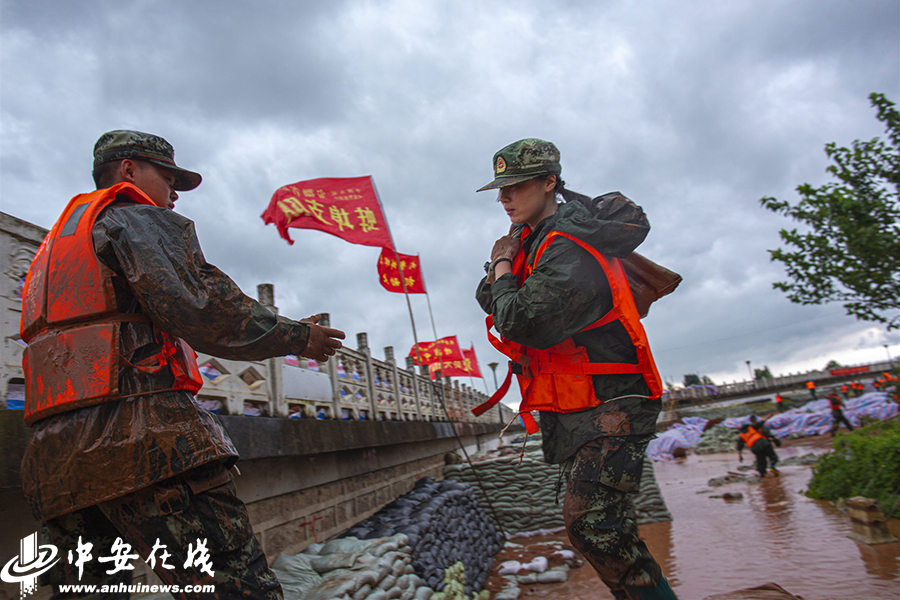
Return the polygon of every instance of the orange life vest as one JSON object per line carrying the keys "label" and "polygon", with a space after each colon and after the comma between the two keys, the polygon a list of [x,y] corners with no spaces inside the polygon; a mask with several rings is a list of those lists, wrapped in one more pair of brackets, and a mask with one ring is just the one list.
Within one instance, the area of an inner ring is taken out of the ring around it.
{"label": "orange life vest", "polygon": [[567,238],[586,250],[601,266],[608,280],[612,294],[613,308],[600,319],[583,330],[585,331],[618,321],[625,327],[635,347],[638,363],[590,363],[585,347],[577,346],[571,337],[546,350],[531,348],[492,334],[493,315],[488,315],[486,322],[489,340],[496,349],[511,359],[509,372],[503,384],[490,399],[472,410],[475,415],[480,415],[499,402],[509,388],[512,372],[516,373],[523,399],[519,408],[526,428],[531,434],[539,430],[529,411],[575,412],[598,406],[601,402],[594,393],[592,375],[629,374],[641,374],[649,387],[652,399],[661,398],[663,386],[649,347],[624,269],[618,259],[605,257],[590,245],[572,235],[556,230],[550,232],[535,253],[533,263],[525,264],[524,252],[520,251],[513,265],[513,272],[517,275],[520,285],[529,277],[544,251],[558,237]]}
{"label": "orange life vest", "polygon": [[809,380],[806,384],[807,389],[811,390],[816,388],[814,387],[816,387],[814,382],[810,381]]}
{"label": "orange life vest", "polygon": [[[109,188],[75,196],[69,203],[38,249],[27,274],[23,290],[20,332],[22,339],[28,344],[23,357],[25,380],[25,420],[27,424],[52,415],[120,398],[119,389],[119,367],[127,362],[118,352],[121,322],[151,322],[146,315],[119,313],[111,280],[114,273],[98,260],[93,244],[92,229],[101,211],[115,200],[129,200],[135,203],[153,205],[152,201],[137,188],[125,182]],[[172,389],[182,389],[194,393],[203,386],[194,351],[181,339],[159,331],[163,348],[159,353],[131,366],[146,372],[156,372],[167,366],[175,379]]]}
{"label": "orange life vest", "polygon": [[842,404],[839,398],[836,394],[832,394],[828,396],[829,403],[832,410],[839,410],[842,408]]}
{"label": "orange life vest", "polygon": [[749,450],[753,448],[752,447],[755,443],[761,439],[765,439],[765,437],[755,429],[751,426],[748,426],[747,432],[739,432],[739,435]]}

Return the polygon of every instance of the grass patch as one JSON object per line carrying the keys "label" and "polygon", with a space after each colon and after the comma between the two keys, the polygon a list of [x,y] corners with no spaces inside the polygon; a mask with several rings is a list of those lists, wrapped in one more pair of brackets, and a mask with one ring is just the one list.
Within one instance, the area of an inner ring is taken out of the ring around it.
{"label": "grass patch", "polygon": [[898,500],[900,489],[900,419],[895,418],[863,427],[852,432],[839,434],[833,444],[834,451],[822,456],[813,468],[813,475],[807,495],[812,498],[834,501],[859,496],[876,499],[887,514]]}

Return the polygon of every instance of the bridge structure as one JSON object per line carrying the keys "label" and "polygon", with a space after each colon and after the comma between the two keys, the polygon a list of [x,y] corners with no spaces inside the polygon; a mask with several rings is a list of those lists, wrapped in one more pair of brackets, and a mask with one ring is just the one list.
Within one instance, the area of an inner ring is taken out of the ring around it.
{"label": "bridge structure", "polygon": [[852,366],[823,370],[817,370],[768,378],[762,378],[718,385],[700,385],[674,390],[667,390],[663,397],[664,405],[671,411],[683,406],[691,406],[741,398],[757,397],[770,394],[773,400],[775,395],[779,393],[807,392],[807,382],[812,381],[819,391],[854,381],[865,383],[870,382],[882,377],[883,373],[891,371],[897,367],[898,362],[886,360]]}

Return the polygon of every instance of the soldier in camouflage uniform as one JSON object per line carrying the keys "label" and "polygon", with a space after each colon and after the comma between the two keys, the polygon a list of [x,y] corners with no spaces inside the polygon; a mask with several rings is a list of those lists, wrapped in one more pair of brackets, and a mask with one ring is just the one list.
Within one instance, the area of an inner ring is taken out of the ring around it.
{"label": "soldier in camouflage uniform", "polygon": [[[504,148],[494,155],[495,180],[478,190],[499,189],[499,199],[513,224],[510,234],[496,241],[476,296],[483,309],[492,314],[495,327],[506,339],[531,348],[547,349],[571,338],[577,346],[585,348],[591,363],[638,363],[635,346],[621,322],[616,321],[582,332],[613,309],[613,296],[607,276],[597,260],[576,243],[559,236],[536,261],[534,255],[551,230],[563,231],[584,241],[605,256],[623,258],[629,255],[646,237],[650,226],[641,208],[617,192],[592,200],[564,189],[557,147],[549,142],[528,137]],[[639,536],[629,494],[638,490],[645,450],[654,433],[661,401],[654,399],[643,374],[593,375],[593,390],[600,405],[575,412],[540,411],[540,425],[546,462],[559,465],[567,475],[564,515],[570,541],[582,552],[617,598],[662,599],[676,598],[658,565]],[[523,284],[511,270],[519,252],[525,253],[526,263],[535,267]]]}
{"label": "soldier in camouflage uniform", "polygon": [[[197,404],[189,391],[174,388],[171,368],[151,369],[139,367],[161,353],[160,331],[180,337],[197,350],[231,360],[256,360],[296,353],[322,362],[338,350],[343,332],[318,325],[318,316],[298,322],[278,315],[244,294],[228,276],[205,261],[191,221],[172,211],[179,191],[191,190],[201,183],[201,175],[175,166],[173,148],[162,137],[134,131],[115,131],[102,135],[94,148],[94,177],[99,191],[120,183],[131,183],[150,200],[144,205],[119,196],[97,216],[90,233],[98,261],[110,270],[119,313],[139,313],[148,317],[125,319],[120,328],[118,389],[122,397],[36,419],[21,467],[23,492],[36,517],[43,522],[44,542],[59,547],[62,560],[42,576],[42,583],[56,585],[129,583],[132,573],[98,559],[116,554],[116,539],[121,538],[119,554],[147,560],[165,583],[181,585],[178,598],[198,597],[183,591],[186,585],[215,584],[214,598],[282,598],[282,591],[251,528],[246,508],[236,495],[231,469],[239,455],[216,417]],[[92,594],[96,597],[129,597],[127,592]],[[89,561],[76,560],[90,543]]]}

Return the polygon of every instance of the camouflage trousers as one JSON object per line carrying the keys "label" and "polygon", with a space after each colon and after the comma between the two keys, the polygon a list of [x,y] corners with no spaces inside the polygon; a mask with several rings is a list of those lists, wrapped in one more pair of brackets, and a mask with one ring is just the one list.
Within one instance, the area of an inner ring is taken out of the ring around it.
{"label": "camouflage trousers", "polygon": [[628,493],[638,492],[645,451],[651,436],[637,438],[615,437],[600,437],[585,444],[563,468],[567,475],[567,485],[563,511],[569,541],[580,551],[617,598],[628,598],[626,587],[652,587],[657,585],[662,576],[661,569],[639,536],[632,503]]}
{"label": "camouflage trousers", "polygon": [[[268,565],[260,544],[253,534],[246,507],[236,494],[234,483],[221,475],[225,468],[219,463],[211,463],[130,494],[46,521],[42,527],[44,542],[57,546],[61,560],[41,577],[41,585],[53,585],[55,598],[130,598],[130,592],[148,592],[131,583],[133,566],[144,560],[166,585],[179,587],[169,590],[175,598],[226,598],[279,599],[283,597],[281,585]],[[94,593],[61,592],[59,585],[97,585]],[[185,592],[186,586],[214,586],[214,592]],[[204,481],[219,484],[202,491]]]}
{"label": "camouflage trousers", "polygon": [[767,439],[760,439],[755,442],[751,449],[756,459],[756,468],[761,478],[765,476],[768,467],[774,470],[779,459],[774,450],[773,444]]}

